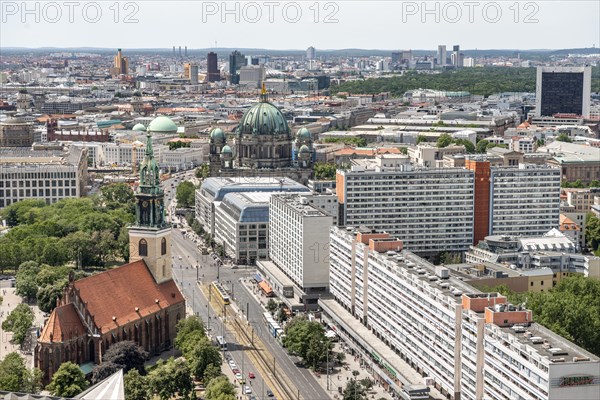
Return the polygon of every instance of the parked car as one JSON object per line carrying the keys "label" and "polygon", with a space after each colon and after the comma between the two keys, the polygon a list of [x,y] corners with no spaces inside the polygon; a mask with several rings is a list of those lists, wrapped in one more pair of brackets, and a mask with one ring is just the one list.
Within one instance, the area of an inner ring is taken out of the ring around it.
{"label": "parked car", "polygon": [[248,375],[249,378],[251,379],[255,379],[255,374],[253,372],[249,372]]}
{"label": "parked car", "polygon": [[244,393],[247,394],[251,394],[252,392],[252,390],[250,386],[245,386],[244,389]]}

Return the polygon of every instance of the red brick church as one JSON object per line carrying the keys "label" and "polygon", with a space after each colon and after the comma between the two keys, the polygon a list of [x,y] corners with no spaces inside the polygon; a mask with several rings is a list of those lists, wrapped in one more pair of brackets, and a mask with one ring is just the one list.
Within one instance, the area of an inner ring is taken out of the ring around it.
{"label": "red brick church", "polygon": [[128,264],[76,281],[71,279],[57,307],[53,310],[42,331],[35,349],[35,366],[44,372],[44,382],[48,383],[61,364],[68,361],[81,365],[99,364],[102,360],[102,356],[111,345],[120,341],[131,340],[140,345],[152,355],[170,348],[174,343],[176,322],[185,317],[185,300],[172,278],[171,243],[171,227],[166,223],[164,215],[164,193],[160,186],[159,169],[153,156],[152,139],[149,133],[145,159],[140,167],[140,184],[136,195],[136,224],[130,228],[130,259]]}

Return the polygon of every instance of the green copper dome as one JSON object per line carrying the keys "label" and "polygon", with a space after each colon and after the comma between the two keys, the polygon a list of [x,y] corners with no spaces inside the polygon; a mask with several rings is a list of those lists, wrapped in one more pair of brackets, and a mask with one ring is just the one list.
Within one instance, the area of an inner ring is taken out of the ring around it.
{"label": "green copper dome", "polygon": [[307,128],[303,127],[298,130],[296,135],[298,139],[311,140],[312,138],[310,131]]}
{"label": "green copper dome", "polygon": [[177,133],[177,127],[173,121],[169,118],[165,116],[160,116],[156,118],[149,124],[148,129],[150,132],[173,133]]}
{"label": "green copper dome", "polygon": [[137,131],[144,132],[146,131],[146,127],[143,124],[139,123],[132,128],[133,131]]}
{"label": "green copper dome", "polygon": [[214,143],[224,143],[225,141],[225,135],[222,129],[220,128],[216,128],[211,131],[210,138]]}
{"label": "green copper dome", "polygon": [[302,145],[299,150],[299,153],[310,153],[310,149],[306,145]]}
{"label": "green copper dome", "polygon": [[244,114],[237,129],[238,134],[267,135],[289,135],[289,128],[285,118],[279,109],[275,106],[267,101],[263,98],[260,102],[254,105],[244,113]]}
{"label": "green copper dome", "polygon": [[221,153],[222,154],[232,154],[233,152],[230,146],[226,145],[222,148]]}

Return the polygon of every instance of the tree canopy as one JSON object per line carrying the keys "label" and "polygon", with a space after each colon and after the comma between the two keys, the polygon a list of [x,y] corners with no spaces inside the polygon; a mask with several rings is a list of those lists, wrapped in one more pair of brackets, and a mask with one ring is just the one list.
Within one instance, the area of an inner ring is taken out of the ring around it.
{"label": "tree canopy", "polygon": [[176,359],[172,357],[166,361],[160,360],[155,368],[148,375],[152,391],[157,394],[161,400],[168,400],[177,395],[184,399],[191,398],[193,391],[193,383],[191,377],[191,372],[187,364],[182,358]]}
{"label": "tree canopy", "polygon": [[110,346],[103,358],[106,362],[113,363],[124,370],[124,373],[126,373],[133,369],[134,369],[143,374],[145,373],[144,364],[148,358],[148,353],[143,348],[132,341],[121,341]]}
{"label": "tree canopy", "polygon": [[51,383],[46,387],[53,395],[65,397],[73,397],[77,395],[87,388],[88,383],[85,379],[83,371],[75,364],[69,361],[62,363],[59,368],[53,376]]}
{"label": "tree canopy", "polygon": [[12,352],[5,356],[5,357],[0,363],[0,390],[13,392],[38,393],[41,388],[41,377],[42,373],[39,369],[35,368],[31,370],[26,367],[25,360],[17,352]]}
{"label": "tree canopy", "polygon": [[128,247],[127,226],[135,220],[132,191],[128,186],[121,184],[103,186],[99,195],[86,198],[64,199],[51,205],[35,200],[25,200],[11,204],[2,211],[2,217],[10,219],[14,226],[7,234],[0,238],[0,271],[7,269],[15,269],[25,261],[33,261],[54,266],[60,266],[71,261],[79,266],[101,266],[112,260],[122,261],[128,258]]}
{"label": "tree canopy", "polygon": [[290,352],[297,355],[302,358],[305,363],[315,370],[321,363],[326,361],[329,350],[331,346],[330,340],[325,335],[324,327],[320,323],[313,321],[309,321],[304,317],[300,316],[292,319],[287,325],[285,329],[286,336],[283,340],[283,343]]}
{"label": "tree canopy", "polygon": [[195,186],[190,181],[185,181],[180,183],[177,187],[176,192],[176,198],[178,206],[187,208],[192,207],[195,203]]}
{"label": "tree canopy", "polygon": [[6,331],[13,332],[13,337],[12,341],[22,346],[25,341],[34,320],[34,315],[32,309],[26,304],[22,303],[17,305],[2,323],[2,329]]}
{"label": "tree canopy", "polygon": [[140,374],[136,369],[131,369],[128,373],[124,375],[124,383],[125,395],[126,399],[131,400],[146,400],[153,397],[152,396],[149,378]]}
{"label": "tree canopy", "polygon": [[589,250],[595,254],[596,256],[600,256],[600,219],[590,212],[587,217],[586,222],[585,232],[587,245]]}
{"label": "tree canopy", "polygon": [[336,173],[337,167],[335,164],[319,162],[315,164],[313,168],[315,179],[320,180],[332,180],[336,178]]}
{"label": "tree canopy", "polygon": [[[485,67],[481,68],[466,68],[436,73],[422,73],[415,71],[409,71],[397,76],[348,81],[340,85],[329,88],[333,94],[340,92],[348,92],[354,94],[377,94],[383,92],[390,92],[392,96],[399,97],[409,90],[425,88],[443,91],[466,91],[472,94],[488,96],[495,93],[506,92],[534,92],[536,83],[536,68],[527,68]],[[592,79],[592,92],[600,91],[600,79]],[[594,66],[592,73],[594,77],[598,76],[599,68]]]}
{"label": "tree canopy", "polygon": [[206,387],[205,396],[205,400],[236,400],[235,389],[232,383],[224,376],[220,376],[210,381]]}

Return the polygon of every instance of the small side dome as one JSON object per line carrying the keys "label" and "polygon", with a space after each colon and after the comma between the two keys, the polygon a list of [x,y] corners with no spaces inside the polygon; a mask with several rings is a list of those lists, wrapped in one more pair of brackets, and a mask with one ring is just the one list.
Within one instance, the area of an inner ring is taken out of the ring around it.
{"label": "small side dome", "polygon": [[225,135],[222,129],[220,128],[216,128],[211,131],[210,138],[214,143],[224,143],[225,141]]}
{"label": "small side dome", "polygon": [[297,135],[295,136],[299,139],[310,140],[312,139],[312,136],[310,132],[307,128],[303,127],[297,131]]}
{"label": "small side dome", "polygon": [[233,152],[230,146],[226,145],[222,148],[221,153],[222,154],[233,154]]}
{"label": "small side dome", "polygon": [[143,124],[139,123],[132,128],[133,131],[137,131],[144,132],[146,131],[146,127]]}
{"label": "small side dome", "polygon": [[304,145],[302,145],[299,150],[299,152],[300,154],[309,153],[311,152],[308,146]]}
{"label": "small side dome", "polygon": [[148,131],[152,132],[171,133],[177,133],[177,127],[175,123],[169,118],[165,116],[160,116],[151,121],[148,127]]}

